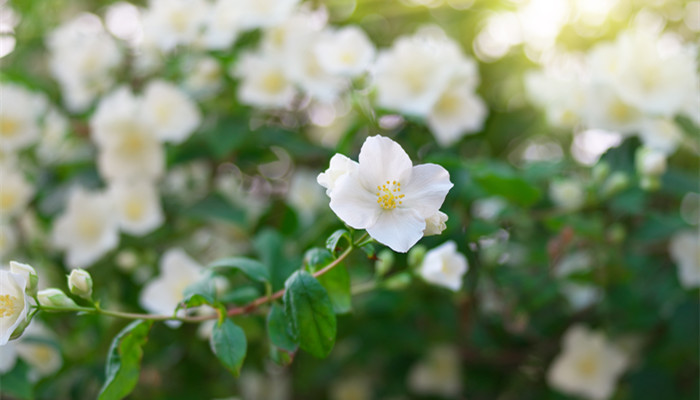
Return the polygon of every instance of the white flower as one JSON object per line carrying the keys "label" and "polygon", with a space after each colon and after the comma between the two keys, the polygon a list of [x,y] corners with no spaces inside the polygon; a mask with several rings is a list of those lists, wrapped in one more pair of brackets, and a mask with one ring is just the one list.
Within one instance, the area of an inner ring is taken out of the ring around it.
{"label": "white flower", "polygon": [[316,182],[316,174],[306,170],[299,170],[292,176],[287,196],[287,202],[299,213],[302,220],[306,222],[311,222],[315,214],[322,206],[325,199],[323,191]]}
{"label": "white flower", "polygon": [[49,50],[49,64],[51,72],[60,85],[64,101],[69,110],[76,112],[85,110],[98,94],[102,93],[111,87],[114,80],[110,73],[122,62],[122,55],[116,42],[105,30],[99,18],[93,14],[84,13],[74,19],[60,26],[50,34],[47,40],[47,46]]}
{"label": "white flower", "polygon": [[143,18],[144,33],[146,40],[155,43],[163,52],[169,52],[179,45],[185,45],[193,43],[198,38],[201,28],[205,25],[209,7],[209,3],[203,0],[151,0]]}
{"label": "white flower", "polygon": [[578,311],[588,307],[598,302],[602,296],[602,290],[594,285],[569,282],[565,282],[560,285],[560,291],[569,303],[574,311]]}
{"label": "white flower", "polygon": [[550,184],[549,191],[550,198],[557,207],[567,211],[574,211],[580,209],[585,202],[585,192],[580,181],[573,179],[568,179],[564,180],[555,181]]}
{"label": "white flower", "polygon": [[203,57],[186,66],[187,76],[183,84],[186,90],[196,98],[205,98],[219,91],[222,86],[222,76],[223,74],[221,66],[218,60],[212,57]]}
{"label": "white flower", "polygon": [[92,290],[93,282],[91,277],[89,273],[82,269],[73,269],[69,275],[68,279],[68,283],[69,291],[73,294],[84,298],[90,300],[92,296]]}
{"label": "white flower", "polygon": [[151,232],[163,224],[164,218],[157,189],[153,184],[147,181],[141,181],[129,182],[117,181],[110,183],[109,194],[114,204],[121,229],[131,235],[142,236]]}
{"label": "white flower", "polygon": [[205,29],[202,40],[208,49],[217,50],[225,50],[230,48],[236,40],[240,27],[239,27],[241,18],[239,4],[239,0],[216,0],[210,9],[205,24]]}
{"label": "white flower", "polygon": [[667,165],[666,154],[657,150],[645,147],[640,147],[635,154],[635,163],[637,172],[643,176],[650,176],[657,177],[661,175],[666,171]]}
{"label": "white flower", "polygon": [[677,269],[679,280],[682,286],[687,289],[700,287],[700,236],[697,231],[682,231],[674,235],[671,239],[669,247],[669,251],[672,259],[677,265]]}
{"label": "white flower", "polygon": [[456,84],[450,86],[443,92],[434,105],[427,117],[427,123],[435,137],[439,145],[444,147],[452,145],[461,139],[465,134],[479,131],[482,127],[487,113],[487,109],[485,104],[466,84]]}
{"label": "white flower", "polygon": [[0,270],[0,347],[6,344],[17,327],[25,321],[29,308],[29,298],[25,292],[26,284],[26,280],[22,275],[4,270]]}
{"label": "white flower", "polygon": [[247,29],[252,29],[262,27],[268,27],[276,25],[288,18],[291,14],[300,0],[239,0],[236,5],[239,9],[240,21],[241,26]]}
{"label": "white flower", "polygon": [[65,211],[56,219],[52,233],[52,240],[55,246],[67,251],[65,262],[69,268],[86,268],[90,266],[106,253],[116,247],[119,241],[118,228],[118,222],[113,203],[106,194],[98,192],[88,192],[80,188],[74,188],[70,193]]}
{"label": "white flower", "polygon": [[25,281],[25,290],[29,295],[33,295],[36,291],[38,283],[38,276],[36,270],[31,266],[27,264],[21,263],[14,261],[10,261],[10,272],[12,273],[21,275]]}
{"label": "white flower", "polygon": [[127,88],[122,87],[102,99],[90,121],[93,139],[99,148],[98,165],[101,173],[106,179],[113,180],[155,179],[161,176],[165,168],[165,158],[164,151],[157,137],[153,127],[144,120],[142,104]]}
{"label": "white flower", "polygon": [[636,132],[642,123],[645,115],[637,108],[622,98],[613,88],[608,85],[591,85],[588,90],[583,108],[582,115],[585,123],[588,127],[613,131],[623,134],[630,134]]}
{"label": "white flower", "polygon": [[374,46],[363,30],[354,26],[349,26],[333,31],[329,30],[323,32],[315,45],[314,50],[315,55],[320,66],[329,73],[338,75],[351,76],[356,76],[363,73],[367,70],[375,55],[375,50]]}
{"label": "white flower", "polygon": [[149,83],[144,91],[142,107],[144,120],[148,123],[155,134],[162,141],[179,143],[187,139],[200,124],[201,114],[197,107],[187,95],[171,83],[161,80],[154,80]]}
{"label": "white flower", "polygon": [[60,350],[56,342],[55,334],[39,321],[33,321],[27,328],[21,338],[14,343],[17,355],[30,366],[29,380],[34,382],[43,377],[51,375],[57,372],[62,367],[62,359]]}
{"label": "white flower", "polygon": [[296,94],[296,89],[285,73],[285,67],[281,60],[275,55],[267,53],[246,53],[240,57],[233,74],[242,80],[239,84],[238,93],[239,100],[244,104],[264,108],[284,108],[290,105]]}
{"label": "white flower", "polygon": [[423,233],[424,236],[438,235],[442,233],[446,228],[446,221],[448,220],[448,216],[444,213],[440,211],[436,211],[438,212],[425,219],[426,226]]}
{"label": "white flower", "polygon": [[399,144],[388,138],[380,136],[368,137],[360,150],[358,167],[353,171],[346,173],[335,180],[334,188],[330,193],[330,207],[340,219],[355,229],[366,229],[371,237],[398,252],[406,252],[421,238],[426,227],[426,219],[433,216],[439,209],[452,185],[449,179],[449,173],[441,166],[434,164],[425,164],[414,166],[406,153]]}
{"label": "white flower", "polygon": [[373,398],[372,393],[372,388],[370,379],[366,376],[362,375],[357,375],[355,376],[340,376],[330,387],[330,391],[329,396],[330,400],[370,400]]}
{"label": "white flower", "polygon": [[419,269],[419,273],[424,280],[428,282],[436,285],[445,287],[453,291],[459,291],[462,286],[462,278],[468,269],[468,263],[466,257],[457,251],[457,247],[455,241],[447,241],[441,245],[427,252],[423,260]]}
{"label": "white flower", "polygon": [[359,165],[358,163],[343,155],[336,153],[330,160],[329,168],[324,172],[319,174],[317,178],[317,182],[326,189],[326,193],[329,197],[339,178],[347,173],[356,171]]}
{"label": "white flower", "polygon": [[461,51],[455,42],[447,38],[434,38],[419,34],[409,37],[402,37],[396,40],[391,49],[380,52],[374,67],[374,82],[377,89],[377,102],[379,106],[412,115],[426,116],[444,92],[463,58]]}
{"label": "white flower", "polygon": [[628,356],[618,347],[606,339],[602,333],[592,331],[583,326],[577,325],[572,327],[564,334],[562,351],[553,362],[549,369],[547,379],[551,386],[568,394],[581,396],[588,399],[601,400],[609,398],[614,392],[616,381],[628,366]]}
{"label": "white flower", "polygon": [[577,72],[567,68],[556,69],[552,67],[539,71],[526,73],[524,81],[526,92],[531,101],[545,110],[548,122],[553,126],[564,128],[572,128],[581,120],[581,111],[585,103],[586,92]]}
{"label": "white flower", "polygon": [[15,344],[17,342],[9,342],[4,345],[0,346],[0,376],[12,370],[16,364],[17,358],[17,352]]}
{"label": "white flower", "polygon": [[684,134],[675,122],[671,119],[660,118],[656,119],[647,119],[642,122],[639,129],[639,136],[645,146],[670,155],[674,153],[683,139]]}
{"label": "white flower", "polygon": [[7,152],[20,150],[35,143],[39,137],[40,129],[38,125],[38,119],[43,113],[46,107],[46,102],[43,97],[14,84],[2,83],[0,86],[0,100],[3,104],[0,108],[0,150]]}
{"label": "white flower", "polygon": [[[160,261],[160,275],[156,278],[150,281],[143,289],[139,298],[139,301],[142,307],[150,312],[166,315],[172,315],[175,311],[179,302],[184,299],[184,290],[190,285],[198,281],[202,276],[204,268],[185,253],[182,249],[175,248],[167,251],[162,257]],[[179,326],[178,321],[169,321],[169,325],[173,327]]]}
{"label": "white flower", "polygon": [[2,175],[2,182],[0,185],[0,218],[6,218],[17,215],[24,211],[28,203],[33,195],[34,189],[25,178],[17,166],[5,164],[3,165],[0,164],[0,175]]}
{"label": "white flower", "polygon": [[452,346],[443,345],[431,348],[426,358],[412,367],[408,379],[408,385],[415,393],[426,395],[430,394],[442,396],[449,398],[457,398],[462,390],[462,380],[459,354],[459,350]]}

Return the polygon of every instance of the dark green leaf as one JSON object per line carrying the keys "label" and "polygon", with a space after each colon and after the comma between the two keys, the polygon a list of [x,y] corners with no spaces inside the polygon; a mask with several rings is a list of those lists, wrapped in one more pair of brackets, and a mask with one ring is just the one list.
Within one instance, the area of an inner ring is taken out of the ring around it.
{"label": "dark green leaf", "polygon": [[[345,266],[341,264],[336,266],[332,269],[316,279],[318,280],[327,291],[333,305],[334,312],[337,314],[348,313],[351,309],[350,277]],[[312,274],[322,269],[332,262],[333,258],[328,250],[320,248],[312,248],[305,253],[304,260],[305,265]]]}
{"label": "dark green leaf", "polygon": [[218,260],[209,265],[209,268],[216,269],[235,269],[239,270],[249,278],[262,283],[269,282],[270,278],[269,272],[266,266],[259,261],[253,259],[242,257],[232,257]]}
{"label": "dark green leaf", "polygon": [[99,400],[123,399],[132,391],[138,382],[140,371],[140,365],[143,354],[142,346],[146,343],[148,334],[152,325],[152,321],[137,320],[126,326],[114,339],[109,351],[106,367],[106,380],[100,391]]}
{"label": "dark green leaf", "polygon": [[255,249],[258,254],[261,261],[266,265],[270,275],[270,281],[272,285],[272,289],[276,291],[284,287],[285,280],[299,267],[298,259],[286,256],[283,251],[284,247],[284,239],[279,233],[271,229],[266,229],[261,232],[254,238],[253,243]]}
{"label": "dark green leaf", "polygon": [[267,318],[267,329],[270,340],[273,345],[289,352],[293,352],[297,350],[298,344],[290,332],[291,326],[290,322],[284,312],[283,308],[276,304],[273,304]]}
{"label": "dark green leaf", "polygon": [[334,345],[336,333],[336,320],[331,301],[325,289],[312,275],[305,271],[296,271],[285,283],[286,291],[284,295],[285,314],[291,319],[292,330],[302,349],[319,358],[324,358],[329,354]]}
{"label": "dark green leaf", "polygon": [[2,390],[2,395],[12,396],[12,398],[23,399],[34,399],[34,385],[28,380],[29,366],[21,360],[17,360],[17,363],[12,370],[0,377],[0,387]]}
{"label": "dark green leaf", "polygon": [[245,332],[229,318],[227,318],[215,326],[210,339],[210,345],[213,352],[225,367],[236,376],[238,376],[247,352],[247,342]]}

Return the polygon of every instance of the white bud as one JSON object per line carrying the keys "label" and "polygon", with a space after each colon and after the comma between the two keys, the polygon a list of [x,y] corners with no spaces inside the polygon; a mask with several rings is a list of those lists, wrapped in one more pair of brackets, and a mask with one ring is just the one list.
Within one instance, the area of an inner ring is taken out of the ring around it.
{"label": "white bud", "polygon": [[78,305],[62,291],[56,288],[51,288],[47,289],[41,290],[38,293],[38,300],[40,305],[46,307],[60,307],[62,308],[75,307]]}
{"label": "white bud", "polygon": [[448,220],[448,216],[444,213],[438,210],[437,212],[425,220],[426,226],[423,232],[424,236],[437,235],[442,233],[446,227],[446,221]]}
{"label": "white bud", "polygon": [[550,184],[549,193],[551,199],[558,208],[569,211],[574,211],[579,209],[585,204],[585,191],[580,181],[573,179],[569,179],[567,180],[555,181]]}
{"label": "white bud", "polygon": [[71,293],[77,296],[79,296],[87,300],[91,300],[92,292],[92,279],[89,273],[82,269],[73,269],[68,277],[68,286]]}
{"label": "white bud", "polygon": [[21,275],[25,278],[26,284],[25,291],[28,295],[32,296],[36,294],[38,282],[38,276],[34,268],[29,265],[13,261],[10,261],[10,272]]}
{"label": "white bud", "polygon": [[667,163],[666,154],[660,151],[650,148],[642,147],[637,150],[635,160],[637,172],[644,177],[657,177],[662,175],[666,171]]}

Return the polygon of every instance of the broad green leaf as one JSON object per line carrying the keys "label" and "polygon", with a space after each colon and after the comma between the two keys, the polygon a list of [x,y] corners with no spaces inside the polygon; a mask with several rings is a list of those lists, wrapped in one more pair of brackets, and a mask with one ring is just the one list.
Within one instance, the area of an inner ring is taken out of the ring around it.
{"label": "broad green leaf", "polygon": [[106,380],[100,391],[98,399],[103,400],[122,399],[129,395],[136,385],[138,381],[140,372],[140,365],[143,354],[142,346],[146,343],[148,334],[152,325],[152,321],[142,320],[137,320],[128,325],[114,338],[109,351],[106,367]]}
{"label": "broad green leaf", "polygon": [[[13,396],[10,398],[15,398],[25,400],[34,399],[34,384],[28,380],[29,367],[25,362],[19,359],[12,370],[0,376],[0,388],[2,391],[2,395]],[[0,398],[4,398],[4,396],[0,396]]]}
{"label": "broad green leaf", "polygon": [[[317,278],[320,283],[327,291],[336,314],[348,313],[351,309],[351,300],[350,277],[345,266],[341,264],[336,266],[332,269],[321,276]],[[318,248],[313,248],[305,253],[304,263],[311,273],[317,272],[325,267],[334,260],[329,250]]]}
{"label": "broad green leaf", "polygon": [[289,352],[293,352],[297,350],[298,344],[294,339],[290,332],[291,328],[290,322],[284,312],[283,308],[276,304],[273,304],[267,318],[267,325],[268,335],[272,344],[279,348]]}
{"label": "broad green leaf", "polygon": [[212,304],[215,302],[216,294],[216,288],[211,275],[209,275],[204,277],[198,281],[186,287],[183,292],[184,298],[186,299],[195,295],[201,296],[206,303]]}
{"label": "broad green leaf", "polygon": [[249,278],[258,282],[265,283],[270,281],[270,274],[266,266],[261,262],[253,259],[242,257],[232,257],[230,258],[220,259],[210,264],[209,268],[221,270],[224,269],[232,269],[239,270]]}
{"label": "broad green leaf", "polygon": [[213,352],[225,367],[236,376],[238,376],[247,352],[247,342],[245,332],[229,318],[225,318],[222,322],[216,325],[213,330],[210,340],[210,345]]}
{"label": "broad green leaf", "polygon": [[334,345],[336,333],[336,320],[331,301],[325,289],[315,278],[306,271],[300,270],[291,275],[285,285],[286,290],[284,296],[285,312],[291,321],[292,330],[302,349],[319,358],[324,358],[329,354]]}
{"label": "broad green leaf", "polygon": [[352,240],[349,232],[345,229],[341,229],[336,231],[327,238],[326,244],[326,248],[334,255],[338,248],[339,241],[344,237],[347,241],[349,245]]}
{"label": "broad green leaf", "polygon": [[287,278],[298,268],[299,260],[285,255],[283,251],[284,247],[284,239],[277,230],[267,229],[261,232],[254,238],[253,243],[255,249],[258,254],[260,259],[267,268],[270,274],[270,281],[274,291],[282,289]]}

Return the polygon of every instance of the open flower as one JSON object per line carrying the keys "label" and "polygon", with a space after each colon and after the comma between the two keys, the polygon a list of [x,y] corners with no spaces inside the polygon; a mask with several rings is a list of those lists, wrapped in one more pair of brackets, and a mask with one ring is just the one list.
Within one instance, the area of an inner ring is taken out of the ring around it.
{"label": "open flower", "polygon": [[40,130],[37,121],[39,117],[44,111],[46,102],[44,98],[29,91],[20,86],[5,83],[0,85],[0,97],[2,100],[2,106],[0,109],[0,150],[8,152],[13,151],[20,150],[36,142],[39,136]]}
{"label": "open flower", "polygon": [[25,292],[26,282],[25,278],[20,274],[14,273],[4,270],[0,270],[0,347],[6,344],[17,327],[25,321],[29,308],[29,299]]}
{"label": "open flower", "polygon": [[200,123],[201,117],[200,111],[192,100],[181,90],[177,86],[163,80],[155,80],[150,82],[144,91],[143,102],[144,119],[149,125],[157,137],[163,141],[177,143],[183,142],[193,133]]}
{"label": "open flower", "polygon": [[453,291],[458,291],[462,285],[462,278],[468,269],[468,263],[465,256],[457,251],[456,245],[454,241],[449,241],[427,252],[420,267],[419,272],[423,279],[428,282],[437,285],[445,287]]}
{"label": "open flower", "polygon": [[590,330],[583,326],[577,325],[570,328],[564,336],[562,353],[555,359],[548,372],[548,381],[551,386],[568,394],[577,395],[593,400],[610,398],[614,391],[616,381],[628,364],[628,356],[617,346],[612,343],[601,333]]}
{"label": "open flower", "polygon": [[164,220],[157,189],[153,184],[147,181],[125,182],[117,181],[110,184],[109,194],[116,208],[116,212],[120,226],[123,231],[136,236],[142,236],[151,232],[162,224]]}
{"label": "open flower", "polygon": [[319,182],[329,190],[331,180],[334,188],[329,193],[331,208],[342,221],[356,229],[366,229],[372,238],[398,252],[406,252],[423,237],[427,219],[434,216],[438,211],[452,185],[449,179],[449,173],[441,166],[434,164],[413,165],[409,157],[399,144],[388,138],[380,136],[368,137],[361,149],[357,168],[350,167],[349,171],[336,179],[325,180],[335,174],[331,169],[318,176]]}

